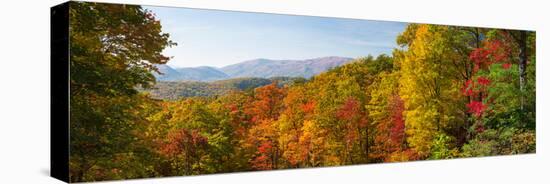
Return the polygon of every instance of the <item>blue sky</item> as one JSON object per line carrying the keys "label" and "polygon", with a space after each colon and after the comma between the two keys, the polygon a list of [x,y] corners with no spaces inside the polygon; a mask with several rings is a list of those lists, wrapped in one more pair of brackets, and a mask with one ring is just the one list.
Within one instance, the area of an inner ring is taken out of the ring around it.
{"label": "blue sky", "polygon": [[390,54],[395,46],[395,37],[405,29],[406,23],[317,17],[223,11],[180,8],[145,6],[145,8],[153,11],[161,21],[163,32],[169,33],[172,40],[179,44],[174,47],[165,49],[164,54],[175,57],[167,63],[174,67],[185,67],[208,66],[221,67],[240,62],[259,58],[276,59],[307,59],[327,56],[358,57],[370,55],[376,56],[383,53]]}

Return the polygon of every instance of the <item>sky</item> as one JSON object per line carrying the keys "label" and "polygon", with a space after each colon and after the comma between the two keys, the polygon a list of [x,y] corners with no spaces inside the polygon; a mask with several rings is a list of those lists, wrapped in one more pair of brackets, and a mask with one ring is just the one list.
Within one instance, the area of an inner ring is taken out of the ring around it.
{"label": "sky", "polygon": [[251,13],[228,11],[206,10],[182,8],[145,6],[144,8],[153,11],[160,20],[162,27],[162,31],[170,34],[170,39],[179,45],[163,50],[165,55],[174,57],[167,64],[173,67],[189,67],[206,66],[221,67],[241,62],[260,58],[273,59],[290,59],[295,60],[308,59],[329,56],[336,56],[356,58],[371,55],[376,56],[380,54],[391,54],[392,50],[396,45],[395,40],[397,35],[405,29],[406,23],[333,18],[256,13]]}

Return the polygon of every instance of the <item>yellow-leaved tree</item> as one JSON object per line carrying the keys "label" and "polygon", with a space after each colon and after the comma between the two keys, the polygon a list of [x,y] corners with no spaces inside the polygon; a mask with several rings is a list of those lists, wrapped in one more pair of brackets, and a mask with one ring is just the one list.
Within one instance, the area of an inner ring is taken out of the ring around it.
{"label": "yellow-leaved tree", "polygon": [[400,95],[404,101],[405,108],[407,141],[410,147],[414,149],[421,158],[427,158],[431,153],[432,143],[438,135],[444,134],[444,129],[456,120],[457,107],[455,102],[460,99],[460,84],[454,80],[454,75],[455,71],[450,67],[455,57],[454,51],[448,46],[449,42],[445,38],[448,27],[433,25],[425,25],[411,24],[404,33],[399,36],[398,41],[404,50],[403,54],[399,58],[401,66],[400,91]]}

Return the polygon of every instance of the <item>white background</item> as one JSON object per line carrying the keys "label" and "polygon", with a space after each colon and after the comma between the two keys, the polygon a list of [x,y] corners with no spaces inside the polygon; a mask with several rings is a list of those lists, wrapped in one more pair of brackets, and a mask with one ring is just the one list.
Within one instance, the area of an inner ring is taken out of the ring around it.
{"label": "white background", "polygon": [[[110,0],[106,2],[234,10],[366,19],[460,25],[526,29],[537,31],[537,153],[529,155],[494,157],[437,161],[425,161],[391,164],[382,164],[342,167],[230,174],[138,180],[111,183],[296,183],[498,183],[550,183],[549,128],[548,124],[550,103],[548,81],[550,77],[548,58],[549,45],[550,6],[543,0],[495,1],[465,0],[444,2],[439,0],[428,1],[394,0],[354,1],[340,0],[314,1],[292,0],[224,0],[220,1],[206,0]],[[0,183],[25,183],[32,184],[63,183],[58,180],[49,177],[49,55],[49,7],[64,2],[60,0],[38,0],[34,1],[14,0],[1,1],[0,22]]]}

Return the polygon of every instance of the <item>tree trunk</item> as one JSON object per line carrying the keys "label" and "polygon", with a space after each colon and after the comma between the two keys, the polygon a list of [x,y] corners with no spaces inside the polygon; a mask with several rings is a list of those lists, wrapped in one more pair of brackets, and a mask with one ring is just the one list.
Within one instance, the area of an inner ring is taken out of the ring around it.
{"label": "tree trunk", "polygon": [[525,90],[527,81],[526,76],[527,56],[527,35],[526,31],[520,31],[518,40],[519,52],[519,68],[520,92],[521,90],[520,99],[520,107],[522,111],[524,110],[525,102],[524,92]]}
{"label": "tree trunk", "polygon": [[365,129],[366,138],[365,141],[365,151],[366,159],[366,163],[369,163],[370,162],[369,157],[369,128],[368,123]]}

